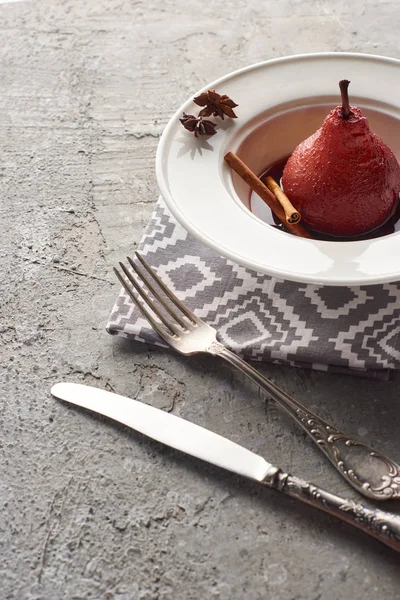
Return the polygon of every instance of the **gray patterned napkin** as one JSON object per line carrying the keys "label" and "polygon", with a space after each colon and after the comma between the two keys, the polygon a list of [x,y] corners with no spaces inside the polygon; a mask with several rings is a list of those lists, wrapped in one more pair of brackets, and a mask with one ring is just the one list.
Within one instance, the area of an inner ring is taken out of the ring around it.
{"label": "gray patterned napkin", "polygon": [[[331,287],[297,283],[260,274],[221,257],[192,236],[170,215],[163,201],[159,199],[140,245],[139,249],[161,277],[196,314],[217,329],[220,341],[233,351],[248,359],[305,367],[326,371],[344,372],[387,380],[390,369],[400,369],[400,283],[355,287]],[[165,346],[135,307],[125,292],[121,290],[106,326],[109,333],[148,343]]]}

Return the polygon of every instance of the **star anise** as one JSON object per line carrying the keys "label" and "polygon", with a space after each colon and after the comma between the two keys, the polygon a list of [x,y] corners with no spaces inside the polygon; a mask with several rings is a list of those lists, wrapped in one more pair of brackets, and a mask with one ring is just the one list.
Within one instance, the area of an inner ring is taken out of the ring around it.
{"label": "star anise", "polygon": [[207,91],[194,98],[194,101],[197,105],[206,107],[199,112],[199,116],[205,117],[208,116],[218,116],[224,119],[224,115],[233,118],[237,118],[237,116],[232,109],[238,105],[225,94],[221,95],[216,92],[212,89]]}
{"label": "star anise", "polygon": [[185,128],[189,131],[194,133],[195,137],[198,137],[198,135],[208,135],[210,136],[215,134],[216,124],[211,121],[204,119],[200,116],[196,117],[196,116],[183,113],[183,118],[180,119],[180,121]]}

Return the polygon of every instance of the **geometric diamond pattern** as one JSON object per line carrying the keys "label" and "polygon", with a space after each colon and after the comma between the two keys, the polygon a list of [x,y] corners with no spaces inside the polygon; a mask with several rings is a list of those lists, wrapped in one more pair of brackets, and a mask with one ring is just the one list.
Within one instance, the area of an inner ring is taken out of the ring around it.
{"label": "geometric diamond pattern", "polygon": [[[370,286],[338,287],[310,285],[283,280],[257,273],[222,257],[193,237],[170,215],[162,199],[159,199],[141,242],[139,249],[168,286],[201,318],[217,329],[219,338],[227,347],[248,359],[258,360],[386,379],[389,371],[400,368],[400,282]],[[140,341],[165,346],[147,322],[138,312],[125,292],[121,290],[107,324],[107,332]]]}

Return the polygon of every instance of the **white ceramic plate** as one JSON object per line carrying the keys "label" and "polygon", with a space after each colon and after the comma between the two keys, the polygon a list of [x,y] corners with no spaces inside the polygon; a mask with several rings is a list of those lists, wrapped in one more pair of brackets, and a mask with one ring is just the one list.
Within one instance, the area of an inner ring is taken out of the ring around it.
{"label": "white ceramic plate", "polygon": [[[372,240],[340,242],[302,239],[275,229],[262,220],[264,215],[249,211],[250,193],[246,185],[234,179],[223,158],[228,150],[236,151],[258,174],[272,162],[289,154],[299,142],[317,129],[330,109],[339,104],[338,80],[351,79],[350,100],[361,107],[370,122],[371,129],[385,140],[400,160],[400,60],[370,55],[339,53],[324,53],[288,57],[264,62],[232,73],[208,85],[198,92],[177,111],[166,127],[159,144],[156,161],[157,177],[161,192],[171,212],[187,230],[222,255],[238,263],[267,274],[302,282],[329,285],[356,285],[380,283],[400,280],[400,231]],[[196,115],[200,108],[192,102],[193,97],[210,88],[229,96],[239,105],[236,111],[239,119],[224,119],[215,136],[196,138],[182,127],[179,120],[183,112]]]}

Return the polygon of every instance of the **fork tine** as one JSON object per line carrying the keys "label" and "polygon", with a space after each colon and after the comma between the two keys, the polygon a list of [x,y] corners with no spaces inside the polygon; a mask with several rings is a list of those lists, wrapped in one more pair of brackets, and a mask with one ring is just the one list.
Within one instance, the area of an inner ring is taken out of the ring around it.
{"label": "fork tine", "polygon": [[197,324],[201,321],[195,316],[193,312],[184,305],[177,297],[163,282],[158,276],[152,268],[142,256],[136,250],[135,254],[138,259],[146,270],[153,278],[159,286],[165,293],[168,297],[186,316],[192,323]]}
{"label": "fork tine", "polygon": [[179,337],[182,333],[182,329],[181,329],[166,315],[161,312],[156,306],[154,302],[149,295],[145,289],[141,287],[127,268],[124,264],[120,262],[119,264],[123,272],[128,280],[133,286],[144,302],[155,314],[167,328],[172,334]]}
{"label": "fork tine", "polygon": [[125,276],[133,286],[139,295],[143,299],[145,303],[155,314],[173,334],[179,337],[182,333],[182,329],[181,329],[170,319],[165,315],[162,314],[148,294],[138,283],[133,276],[128,270],[124,264],[120,262],[119,265],[123,271]]}
{"label": "fork tine", "polygon": [[120,266],[126,277],[147,305],[151,309],[167,328],[171,331],[173,335],[179,336],[182,332],[182,330],[178,328],[178,326],[167,317],[158,310],[149,296],[139,285],[123,263],[119,262]]}
{"label": "fork tine", "polygon": [[146,274],[139,270],[131,258],[127,256],[127,259],[132,268],[138,276],[143,280],[154,296],[173,318],[180,324],[183,329],[188,330],[188,323],[182,318],[178,312],[171,307],[160,294],[149,279]]}
{"label": "fork tine", "polygon": [[136,306],[141,311],[143,315],[149,322],[154,329],[165,341],[169,343],[169,334],[162,329],[157,321],[153,317],[140,301],[138,297],[136,296],[128,285],[126,281],[115,267],[113,269],[118,279]]}

